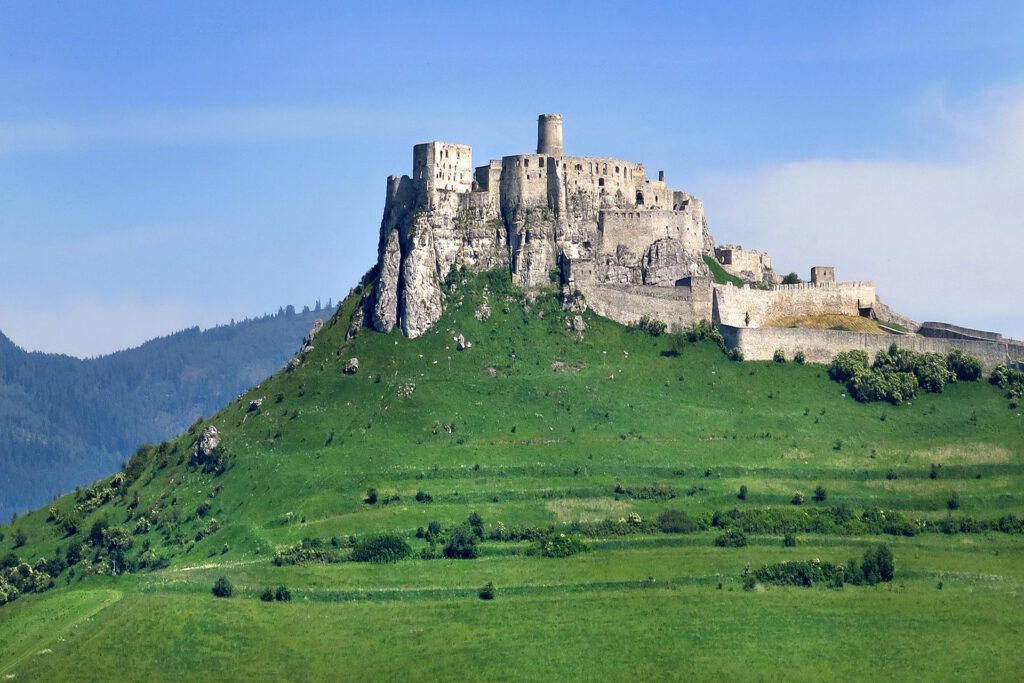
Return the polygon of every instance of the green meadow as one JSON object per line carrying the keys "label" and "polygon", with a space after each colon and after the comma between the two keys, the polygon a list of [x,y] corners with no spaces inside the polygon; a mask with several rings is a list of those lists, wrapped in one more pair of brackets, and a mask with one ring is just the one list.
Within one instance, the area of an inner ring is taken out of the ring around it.
{"label": "green meadow", "polygon": [[[23,594],[0,608],[0,675],[11,680],[566,680],[780,680],[865,679],[1016,680],[1024,666],[1024,536],[1014,525],[1024,514],[1024,412],[987,381],[956,383],[901,405],[857,402],[817,364],[731,361],[713,341],[633,330],[589,314],[582,337],[570,329],[555,291],[529,296],[507,285],[507,275],[493,273],[452,280],[445,316],[421,339],[362,330],[347,338],[363,289],[354,290],[293,371],[282,370],[173,441],[140,449],[121,474],[68,495],[1,528],[0,553],[34,565],[80,547],[81,560],[58,572],[49,591]],[[751,585],[749,570],[792,560],[843,564],[883,542],[895,557],[895,577],[877,585]],[[387,564],[354,562],[274,564],[275,553],[304,543],[346,558],[352,544],[379,532],[399,535],[412,549],[411,557]],[[447,559],[420,534],[434,522],[447,534],[476,512],[483,524],[475,559]],[[207,471],[193,457],[195,441],[209,424],[220,432],[223,472]],[[537,555],[535,536],[578,536],[586,550],[563,558]],[[665,510],[682,511],[696,526],[686,533],[666,532],[656,521]],[[718,547],[715,539],[745,523],[745,547]],[[230,598],[214,598],[210,587],[222,576],[235,588]],[[263,602],[263,590],[285,585],[292,600]],[[349,358],[359,358],[358,372],[342,372]],[[104,549],[120,528],[117,554]],[[477,595],[490,581],[494,600]],[[486,300],[491,316],[474,316]],[[458,351],[460,333],[473,345]]]}

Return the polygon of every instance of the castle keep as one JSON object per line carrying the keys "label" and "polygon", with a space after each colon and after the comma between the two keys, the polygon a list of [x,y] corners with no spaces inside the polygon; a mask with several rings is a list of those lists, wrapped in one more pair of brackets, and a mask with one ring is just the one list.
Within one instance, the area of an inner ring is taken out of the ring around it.
{"label": "castle keep", "polygon": [[[833,267],[814,266],[809,283],[780,285],[767,254],[731,245],[715,247],[700,198],[667,186],[664,171],[650,179],[642,163],[609,157],[566,156],[561,114],[539,116],[536,154],[513,154],[474,168],[471,146],[437,141],[414,146],[412,176],[389,177],[379,243],[378,275],[369,312],[369,324],[383,333],[398,327],[412,338],[428,331],[443,313],[441,283],[453,267],[480,270],[507,268],[514,284],[527,288],[561,283],[566,305],[584,306],[601,315],[629,325],[645,314],[671,325],[686,326],[703,319],[720,323],[728,339],[751,359],[770,358],[775,348],[805,352],[809,360],[826,361],[838,350],[911,343],[904,337],[873,333],[867,341],[844,337],[835,330],[787,330],[787,321],[825,315],[874,318],[880,309],[887,320],[898,320],[915,332],[919,326],[881,305],[871,282],[836,282]],[[709,263],[745,281],[742,287],[715,281]],[[1006,344],[992,352],[992,358],[1010,353]],[[957,347],[958,339],[946,335],[943,344]]]}

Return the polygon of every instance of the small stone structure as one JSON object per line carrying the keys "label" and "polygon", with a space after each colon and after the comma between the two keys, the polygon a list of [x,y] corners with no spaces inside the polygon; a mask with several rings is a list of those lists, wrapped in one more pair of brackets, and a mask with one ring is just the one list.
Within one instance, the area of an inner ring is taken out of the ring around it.
{"label": "small stone structure", "polygon": [[814,266],[811,270],[811,284],[828,284],[835,283],[835,271],[834,267],[828,266]]}

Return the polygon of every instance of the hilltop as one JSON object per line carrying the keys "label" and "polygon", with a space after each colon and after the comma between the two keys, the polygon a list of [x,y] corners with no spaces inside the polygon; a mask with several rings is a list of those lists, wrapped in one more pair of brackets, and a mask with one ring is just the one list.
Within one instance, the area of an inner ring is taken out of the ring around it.
{"label": "hilltop", "polygon": [[[310,678],[511,679],[723,677],[924,677],[961,676],[1011,680],[1024,662],[1010,634],[1020,629],[1024,430],[1020,409],[990,382],[956,382],[898,405],[857,402],[817,364],[730,361],[710,326],[675,335],[629,328],[595,315],[564,310],[557,286],[521,291],[500,271],[457,274],[443,285],[444,312],[430,331],[416,338],[365,330],[358,323],[375,287],[371,274],[290,366],[174,439],[138,451],[122,473],[3,527],[0,556],[14,553],[38,575],[54,570],[56,587],[0,607],[1,671],[25,680],[58,679],[83,670],[99,678]],[[845,565],[881,544],[895,555],[895,579],[878,585],[782,587],[744,576],[783,560]],[[351,562],[354,552],[379,533],[396,534],[414,556],[391,564]],[[443,557],[466,520],[481,529],[474,560]],[[233,583],[233,598],[215,598],[209,591],[220,576]],[[291,600],[262,602],[263,589],[280,586]],[[73,548],[79,561],[58,571],[61,562]],[[486,583],[494,584],[494,600],[477,597]],[[122,657],[122,641],[146,656]]]}
{"label": "hilltop", "polygon": [[146,342],[138,347],[87,360],[60,355],[24,351],[0,332],[0,519],[9,520],[13,512],[21,512],[117,470],[141,443],[156,443],[179,433],[200,416],[211,414],[282,365],[299,348],[302,338],[318,318],[331,315],[333,311],[314,309],[281,308],[277,313],[202,330],[194,327]]}

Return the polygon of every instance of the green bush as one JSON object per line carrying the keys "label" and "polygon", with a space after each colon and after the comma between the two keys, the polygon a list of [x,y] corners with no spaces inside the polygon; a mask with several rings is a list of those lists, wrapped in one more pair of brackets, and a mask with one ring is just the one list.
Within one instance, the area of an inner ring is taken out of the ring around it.
{"label": "green bush", "polygon": [[796,535],[791,532],[787,532],[784,536],[783,543],[784,547],[796,547],[797,543]]}
{"label": "green bush", "polygon": [[802,492],[795,492],[790,501],[792,505],[796,505],[798,506],[804,504],[804,496]]}
{"label": "green bush", "polygon": [[443,556],[450,559],[472,559],[477,557],[477,542],[478,538],[472,528],[467,524],[463,524],[451,530],[450,534],[443,548]]}
{"label": "green bush", "polygon": [[833,380],[839,382],[845,382],[851,379],[860,371],[867,370],[869,362],[868,354],[860,350],[852,350],[838,353],[834,358],[829,368],[828,373]]}
{"label": "green bush", "polygon": [[359,540],[353,548],[352,553],[352,560],[358,562],[386,563],[395,562],[408,557],[412,551],[410,546],[401,536],[386,533],[371,535]]}
{"label": "green bush", "polygon": [[979,359],[966,354],[958,349],[953,349],[948,353],[946,358],[948,369],[955,375],[957,380],[967,382],[976,381],[981,378],[982,371],[982,367]]}
{"label": "green bush", "polygon": [[274,594],[274,599],[278,601],[282,601],[286,602],[292,600],[292,595],[290,589],[283,585],[279,585]]}
{"label": "green bush", "polygon": [[217,597],[227,598],[233,596],[233,587],[231,583],[227,578],[222,576],[216,580],[212,588],[212,594]]}
{"label": "green bush", "polygon": [[786,363],[786,358],[784,350],[778,347],[773,354],[772,360],[777,363]]}
{"label": "green bush", "polygon": [[793,361],[798,364],[802,365],[806,363],[806,354],[802,350],[798,350],[794,355]]}
{"label": "green bush", "polygon": [[812,497],[814,501],[819,502],[824,502],[827,498],[827,491],[822,485],[818,485],[815,489]]}
{"label": "green bush", "polygon": [[525,551],[529,555],[556,558],[566,557],[589,550],[587,545],[578,536],[552,533],[536,540],[533,546]]}
{"label": "green bush", "polygon": [[700,530],[700,525],[682,510],[668,509],[658,514],[657,519],[658,526],[664,533],[691,533]]}
{"label": "green bush", "polygon": [[653,336],[659,336],[665,333],[667,329],[667,324],[648,315],[644,314],[632,327],[638,330],[644,331]]}
{"label": "green bush", "polygon": [[961,505],[960,499],[959,492],[954,490],[950,494],[946,504],[949,510],[956,510],[960,509]]}
{"label": "green bush", "polygon": [[481,600],[490,600],[494,599],[495,595],[495,588],[493,582],[489,582],[481,588],[478,594]]}
{"label": "green bush", "polygon": [[748,489],[745,484],[740,486],[739,491],[737,497],[741,500],[746,500],[748,493]]}
{"label": "green bush", "polygon": [[368,488],[364,499],[364,503],[372,505],[377,503],[378,499],[378,493],[376,488]]}
{"label": "green bush", "polygon": [[274,592],[271,588],[267,587],[262,592],[260,596],[260,600],[266,602],[272,602],[274,599]]}
{"label": "green bush", "polygon": [[714,539],[714,545],[718,547],[743,547],[747,545],[747,539],[744,533],[739,530],[733,529],[725,532]]}

